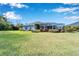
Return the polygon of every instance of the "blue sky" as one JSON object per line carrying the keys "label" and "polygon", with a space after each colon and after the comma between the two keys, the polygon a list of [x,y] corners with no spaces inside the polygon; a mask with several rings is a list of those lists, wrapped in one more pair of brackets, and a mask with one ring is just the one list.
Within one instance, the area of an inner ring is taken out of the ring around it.
{"label": "blue sky", "polygon": [[0,3],[0,15],[6,17],[8,20],[9,21],[16,24],[17,23],[21,23],[26,24],[24,23],[29,23],[37,21],[46,22],[50,22],[63,23],[68,24],[79,21],[79,4],[73,3],[75,4],[69,3]]}

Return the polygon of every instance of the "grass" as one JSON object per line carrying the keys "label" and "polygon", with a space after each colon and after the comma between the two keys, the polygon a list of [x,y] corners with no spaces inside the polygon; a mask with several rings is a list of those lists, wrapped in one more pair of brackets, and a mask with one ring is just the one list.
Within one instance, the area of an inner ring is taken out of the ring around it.
{"label": "grass", "polygon": [[[16,55],[14,56],[18,55],[22,55],[21,51],[20,53],[21,50],[20,50],[22,46],[20,45],[24,43],[24,42],[28,42],[30,40],[31,36],[31,32],[27,32],[19,31],[1,31],[0,34],[0,55]],[[23,50],[22,49],[22,51],[23,51]]]}
{"label": "grass", "polygon": [[70,56],[74,55],[76,56],[78,55],[79,57],[79,32],[75,33],[53,33],[45,32],[35,33],[23,31],[1,31],[0,34],[0,55],[4,55],[15,56],[17,55],[20,56],[18,55],[23,56],[28,56],[26,55],[31,56],[38,56],[36,55],[41,56],[54,56],[52,55],[57,56],[61,56],[59,55],[64,56]]}

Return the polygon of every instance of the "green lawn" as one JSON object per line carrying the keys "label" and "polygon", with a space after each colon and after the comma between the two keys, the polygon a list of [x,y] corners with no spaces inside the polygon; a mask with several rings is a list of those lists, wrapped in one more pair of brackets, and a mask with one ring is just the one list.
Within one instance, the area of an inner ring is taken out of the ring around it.
{"label": "green lawn", "polygon": [[10,56],[12,55],[17,56],[15,55],[25,56],[29,55],[28,56],[32,55],[33,56],[39,55],[43,56],[41,55],[45,56],[43,55],[47,56],[56,55],[54,56],[62,55],[60,56],[66,55],[70,56],[71,55],[79,55],[79,35],[78,31],[77,33],[53,33],[45,32],[35,33],[23,31],[0,31],[0,55],[10,55]]}

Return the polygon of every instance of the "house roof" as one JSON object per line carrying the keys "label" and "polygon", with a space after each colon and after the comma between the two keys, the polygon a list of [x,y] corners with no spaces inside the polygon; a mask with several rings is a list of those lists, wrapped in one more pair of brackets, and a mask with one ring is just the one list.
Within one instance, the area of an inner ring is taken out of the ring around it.
{"label": "house roof", "polygon": [[60,23],[49,23],[51,22],[45,23],[43,22],[35,23],[36,22],[25,25],[27,26],[34,26],[36,24],[42,25],[51,26],[55,25],[62,26],[60,25],[64,26],[66,24]]}

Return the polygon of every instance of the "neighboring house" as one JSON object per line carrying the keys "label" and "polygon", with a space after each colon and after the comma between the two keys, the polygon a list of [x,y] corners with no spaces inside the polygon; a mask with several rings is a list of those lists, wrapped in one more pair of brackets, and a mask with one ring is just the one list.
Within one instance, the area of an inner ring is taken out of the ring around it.
{"label": "neighboring house", "polygon": [[23,26],[23,30],[30,31],[35,31],[36,30],[34,25],[25,25],[27,26]]}
{"label": "neighboring house", "polygon": [[61,30],[59,31],[64,30],[64,24],[60,23],[41,23],[39,24],[34,24],[28,25],[23,27],[23,29],[28,31],[29,30],[34,31],[38,30],[43,31],[57,31]]}

